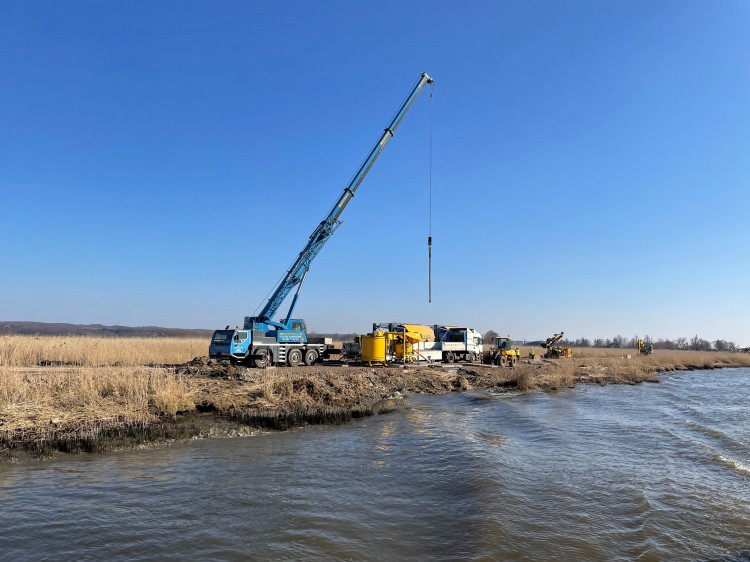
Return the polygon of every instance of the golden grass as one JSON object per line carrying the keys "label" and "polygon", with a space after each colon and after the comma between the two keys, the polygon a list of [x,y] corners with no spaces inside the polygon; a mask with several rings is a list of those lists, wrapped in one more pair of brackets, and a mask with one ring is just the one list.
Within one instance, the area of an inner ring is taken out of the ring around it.
{"label": "golden grass", "polygon": [[46,365],[62,365],[96,367],[158,365],[183,363],[195,357],[207,354],[210,341],[200,338],[99,338],[79,336],[2,336],[0,340],[0,366],[24,367]]}
{"label": "golden grass", "polygon": [[594,383],[635,384],[647,381],[657,382],[659,373],[680,370],[710,369],[728,367],[750,367],[750,354],[682,351],[656,351],[651,355],[640,355],[633,350],[584,348],[574,348],[572,358],[561,358],[530,365],[525,359],[528,355],[527,350],[522,347],[522,361],[515,369],[499,369],[496,374],[498,386],[503,387],[509,386],[522,391],[531,391],[537,389],[554,390],[573,387],[577,383]]}
{"label": "golden grass", "polygon": [[656,373],[674,370],[750,366],[750,354],[677,351],[655,351],[652,356],[638,355],[635,350],[575,348],[572,357],[535,364],[527,363],[528,347],[521,347],[523,360],[516,369],[475,365],[464,368],[391,369],[318,367],[262,370],[225,366],[218,369],[205,360],[198,361],[194,372],[188,364],[176,369],[178,373],[158,365],[187,363],[191,358],[206,356],[208,344],[204,339],[48,337],[11,336],[0,338],[0,437],[28,442],[58,433],[84,434],[88,429],[147,424],[174,416],[181,411],[213,411],[223,415],[246,412],[251,421],[257,412],[272,411],[284,416],[300,412],[364,410],[395,392],[440,393],[471,388],[533,390],[553,390],[571,387],[580,382],[632,384],[656,379]]}
{"label": "golden grass", "polygon": [[183,378],[165,369],[141,367],[114,367],[95,369],[74,368],[67,370],[46,371],[37,373],[25,372],[2,366],[0,370],[0,431],[5,433],[32,431],[42,428],[74,428],[91,424],[106,425],[123,424],[153,421],[161,416],[173,417],[180,411],[195,408],[190,389]]}

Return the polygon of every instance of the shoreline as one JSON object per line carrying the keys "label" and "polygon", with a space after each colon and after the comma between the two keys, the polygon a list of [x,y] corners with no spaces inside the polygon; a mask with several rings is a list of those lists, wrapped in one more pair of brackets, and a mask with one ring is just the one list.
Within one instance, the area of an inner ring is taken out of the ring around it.
{"label": "shoreline", "polygon": [[[23,458],[40,459],[60,453],[98,453],[199,438],[244,436],[263,431],[284,430],[310,425],[346,423],[354,419],[391,412],[406,407],[403,397],[412,394],[442,394],[475,390],[497,393],[522,392],[552,392],[582,384],[639,384],[643,382],[659,383],[659,374],[668,372],[743,367],[745,363],[656,361],[637,356],[631,359],[613,358],[564,359],[532,364],[525,362],[512,369],[479,364],[374,366],[326,364],[309,367],[254,369],[233,366],[204,358],[163,368],[165,375],[181,382],[190,398],[174,405],[170,414],[152,398],[148,403],[149,415],[140,415],[135,419],[102,411],[99,417],[89,415],[87,419],[57,419],[53,411],[33,416],[22,426],[14,427],[12,417],[5,411],[0,416],[0,462],[14,462]],[[22,368],[25,379],[33,378],[29,368]],[[40,367],[35,372],[43,376],[46,370]]]}

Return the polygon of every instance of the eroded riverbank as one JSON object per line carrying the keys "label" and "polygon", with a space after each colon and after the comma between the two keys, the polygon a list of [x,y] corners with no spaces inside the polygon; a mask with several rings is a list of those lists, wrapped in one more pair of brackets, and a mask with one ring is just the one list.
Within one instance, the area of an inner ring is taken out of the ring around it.
{"label": "eroded riverbank", "polygon": [[15,381],[15,388],[7,384],[3,393],[15,392],[20,398],[0,411],[0,450],[7,461],[20,455],[47,456],[55,452],[100,452],[150,443],[218,435],[241,435],[260,429],[281,430],[308,424],[341,423],[359,417],[383,413],[403,407],[403,397],[412,394],[440,394],[470,390],[482,390],[495,393],[543,391],[549,392],[579,384],[633,384],[658,381],[658,372],[737,366],[732,361],[683,356],[679,361],[650,357],[608,357],[571,359],[533,364],[526,361],[514,369],[475,364],[409,366],[374,366],[327,364],[310,367],[251,369],[199,358],[184,364],[160,368],[146,367],[124,371],[56,367],[16,370],[5,369],[3,379]]}

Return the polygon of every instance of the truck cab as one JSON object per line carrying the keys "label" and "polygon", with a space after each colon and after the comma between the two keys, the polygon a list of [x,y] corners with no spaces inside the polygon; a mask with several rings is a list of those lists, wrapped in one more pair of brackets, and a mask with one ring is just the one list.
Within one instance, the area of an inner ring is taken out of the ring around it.
{"label": "truck cab", "polygon": [[496,337],[496,350],[511,350],[511,341],[509,337]]}
{"label": "truck cab", "polygon": [[[285,361],[287,350],[298,346],[303,352],[307,351],[308,339],[304,320],[298,319],[291,319],[285,324],[281,322],[263,322],[254,317],[245,317],[243,328],[234,330],[215,330],[209,348],[209,356],[213,358],[228,359],[241,362],[247,360],[275,362],[279,360]],[[318,356],[322,353],[323,348],[317,347]]]}
{"label": "truck cab", "polygon": [[225,330],[216,330],[213,335],[209,347],[209,356],[213,358],[230,358],[230,349],[235,330],[223,329]]}

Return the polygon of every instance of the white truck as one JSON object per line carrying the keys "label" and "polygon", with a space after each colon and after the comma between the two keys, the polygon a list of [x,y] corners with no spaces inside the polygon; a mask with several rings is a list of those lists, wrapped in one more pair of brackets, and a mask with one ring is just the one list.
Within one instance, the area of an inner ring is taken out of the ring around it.
{"label": "white truck", "polygon": [[456,361],[476,362],[481,360],[482,354],[482,335],[472,328],[443,326],[434,326],[436,341],[430,342],[426,341],[418,342],[416,350],[419,360],[442,361],[448,363],[452,363]]}

